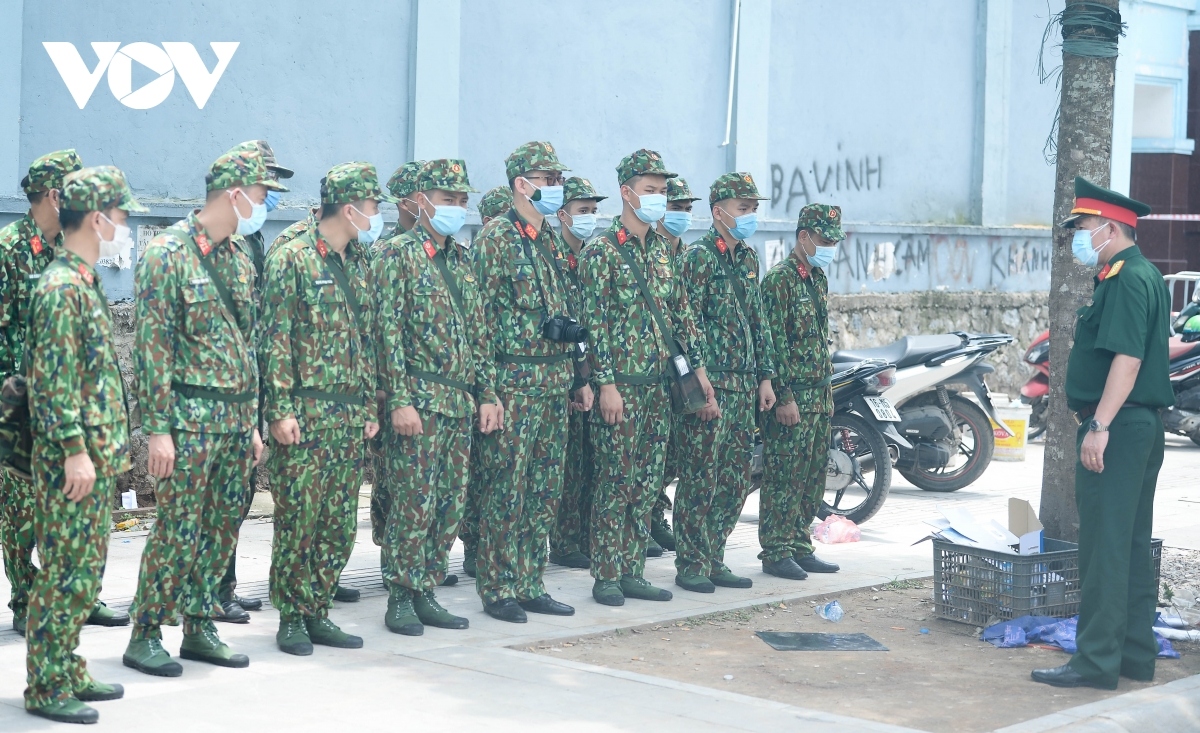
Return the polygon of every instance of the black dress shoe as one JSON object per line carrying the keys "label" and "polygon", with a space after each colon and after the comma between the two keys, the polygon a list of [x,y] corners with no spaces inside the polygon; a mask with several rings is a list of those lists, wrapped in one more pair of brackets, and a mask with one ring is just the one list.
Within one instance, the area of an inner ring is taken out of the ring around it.
{"label": "black dress shoe", "polygon": [[354,603],[359,601],[361,597],[361,593],[358,589],[354,588],[345,587],[338,585],[335,589],[333,600],[345,603]]}
{"label": "black dress shoe", "polygon": [[803,556],[798,555],[794,557],[795,563],[808,573],[834,573],[839,571],[840,567],[838,564],[823,560],[817,557],[814,552]]}
{"label": "black dress shoe", "polygon": [[790,557],[786,557],[781,560],[773,562],[763,561],[762,566],[764,573],[785,579],[798,580],[806,580],[809,574],[795,562],[794,558]]}
{"label": "black dress shoe", "polygon": [[533,613],[562,616],[570,616],[574,615],[575,611],[574,607],[555,600],[548,593],[533,599],[518,602],[519,606],[526,611]]}
{"label": "black dress shoe", "polygon": [[249,623],[251,617],[236,600],[221,601],[221,613],[215,616],[215,620],[221,622],[243,624]]}
{"label": "black dress shoe", "polygon": [[484,609],[486,613],[495,619],[512,623],[527,623],[527,616],[524,609],[519,605],[515,599],[507,598],[491,604],[485,604]]}
{"label": "black dress shoe", "polygon": [[232,599],[246,611],[260,611],[263,606],[263,601],[259,598],[247,598],[239,596],[235,594]]}
{"label": "black dress shoe", "polygon": [[458,576],[455,574],[448,574],[439,585],[445,587],[453,586],[457,584],[459,580]]}
{"label": "black dress shoe", "polygon": [[1116,682],[1106,684],[1096,680],[1090,680],[1077,673],[1068,663],[1058,667],[1033,670],[1030,677],[1035,681],[1057,687],[1090,687],[1108,690],[1115,690],[1117,686]]}

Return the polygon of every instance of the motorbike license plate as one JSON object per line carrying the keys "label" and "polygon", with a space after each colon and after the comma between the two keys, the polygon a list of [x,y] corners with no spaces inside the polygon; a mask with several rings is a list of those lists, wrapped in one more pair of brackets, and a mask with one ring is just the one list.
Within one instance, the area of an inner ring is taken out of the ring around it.
{"label": "motorbike license plate", "polygon": [[895,408],[886,397],[872,397],[866,396],[864,399],[877,420],[892,422],[899,422],[901,419]]}

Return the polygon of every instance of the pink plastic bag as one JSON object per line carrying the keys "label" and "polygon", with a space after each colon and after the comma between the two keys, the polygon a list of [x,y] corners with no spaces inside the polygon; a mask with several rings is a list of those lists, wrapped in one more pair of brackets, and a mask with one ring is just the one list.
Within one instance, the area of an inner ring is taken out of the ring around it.
{"label": "pink plastic bag", "polygon": [[825,544],[833,544],[861,541],[861,531],[853,521],[839,515],[831,515],[813,529],[812,535],[814,539]]}

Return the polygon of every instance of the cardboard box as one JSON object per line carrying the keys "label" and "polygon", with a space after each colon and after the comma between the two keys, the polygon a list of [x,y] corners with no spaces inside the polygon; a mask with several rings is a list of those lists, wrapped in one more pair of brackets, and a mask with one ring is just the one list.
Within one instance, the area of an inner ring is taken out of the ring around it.
{"label": "cardboard box", "polygon": [[1011,532],[1019,538],[1017,545],[1017,553],[1023,555],[1037,554],[1043,552],[1043,526],[1028,501],[1014,498],[1010,498],[1008,527]]}

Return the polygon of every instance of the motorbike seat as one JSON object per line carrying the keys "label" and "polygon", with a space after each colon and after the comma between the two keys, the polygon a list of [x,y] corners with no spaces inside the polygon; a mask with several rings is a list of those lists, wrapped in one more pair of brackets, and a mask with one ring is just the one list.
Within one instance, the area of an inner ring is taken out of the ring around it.
{"label": "motorbike seat", "polygon": [[1188,355],[1193,352],[1200,352],[1200,342],[1194,342],[1186,343],[1182,341],[1181,337],[1176,336],[1169,339],[1169,360],[1172,361]]}
{"label": "motorbike seat", "polygon": [[907,336],[885,346],[873,348],[841,350],[832,354],[832,361],[836,363],[859,362],[868,359],[881,359],[893,364],[899,369],[923,363],[930,356],[955,350],[962,347],[962,338],[953,334]]}

